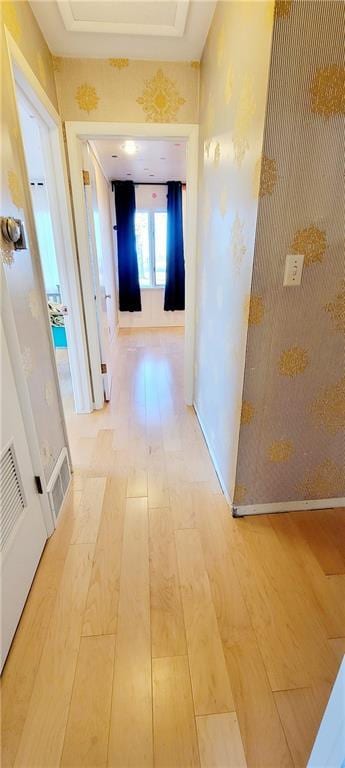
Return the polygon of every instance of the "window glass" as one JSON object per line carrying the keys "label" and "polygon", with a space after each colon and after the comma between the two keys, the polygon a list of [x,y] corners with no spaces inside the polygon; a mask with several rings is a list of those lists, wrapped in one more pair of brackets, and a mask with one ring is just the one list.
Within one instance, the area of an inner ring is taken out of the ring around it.
{"label": "window glass", "polygon": [[140,285],[144,287],[149,287],[151,283],[150,256],[149,218],[148,212],[136,211],[135,216],[135,229],[137,253],[138,262],[139,280]]}
{"label": "window glass", "polygon": [[154,213],[155,253],[155,275],[156,285],[164,286],[166,281],[166,255],[167,233],[167,213],[164,211]]}

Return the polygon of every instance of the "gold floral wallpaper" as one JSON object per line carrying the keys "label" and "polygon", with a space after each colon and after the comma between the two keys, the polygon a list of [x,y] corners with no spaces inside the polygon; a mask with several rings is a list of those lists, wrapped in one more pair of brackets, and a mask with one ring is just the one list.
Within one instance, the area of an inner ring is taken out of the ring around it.
{"label": "gold floral wallpaper", "polygon": [[63,120],[85,120],[129,122],[181,122],[198,123],[198,113],[199,67],[196,61],[183,62],[136,61],[124,58],[86,59],[60,58],[54,63],[57,90],[60,112]]}
{"label": "gold floral wallpaper", "polygon": [[273,2],[218,2],[201,61],[200,79],[200,156],[199,227],[197,292],[196,377],[195,402],[202,425],[216,461],[218,470],[229,496],[235,495],[237,503],[244,503],[249,490],[246,479],[239,480],[235,486],[236,464],[239,429],[250,432],[261,416],[253,397],[242,398],[242,392],[247,326],[258,328],[265,324],[267,313],[263,292],[258,289],[250,300],[251,277],[254,249],[256,220],[259,202],[260,168],[263,168],[262,195],[271,196],[280,172],[268,151],[262,160],[264,126],[273,22]]}
{"label": "gold floral wallpaper", "polygon": [[[237,506],[254,504],[345,497],[345,341],[344,176],[345,74],[343,55],[344,3],[293,0],[276,4],[261,174],[255,169],[253,189],[259,197],[243,396],[244,404],[236,473],[236,488],[243,489],[234,502]],[[288,253],[304,253],[303,277],[300,287],[283,287],[285,258]]]}
{"label": "gold floral wallpaper", "polygon": [[[51,57],[28,4],[24,1],[16,3],[1,3],[2,18],[1,33],[1,154],[0,160],[1,172],[1,195],[2,205],[1,214],[22,219],[28,246],[25,250],[10,253],[0,235],[1,279],[5,280],[10,297],[21,351],[23,369],[30,398],[45,478],[49,480],[58,457],[65,443],[61,414],[51,357],[50,330],[45,318],[47,311],[40,289],[38,252],[32,224],[29,186],[26,177],[23,152],[20,136],[4,31],[4,24],[18,44],[32,69],[40,80],[52,102],[57,104]],[[41,352],[37,358],[38,347]]]}
{"label": "gold floral wallpaper", "polygon": [[38,25],[27,0],[1,0],[0,5],[1,22],[6,27],[24,55],[34,73],[37,77],[55,108],[57,108],[57,98],[53,65],[53,58]]}

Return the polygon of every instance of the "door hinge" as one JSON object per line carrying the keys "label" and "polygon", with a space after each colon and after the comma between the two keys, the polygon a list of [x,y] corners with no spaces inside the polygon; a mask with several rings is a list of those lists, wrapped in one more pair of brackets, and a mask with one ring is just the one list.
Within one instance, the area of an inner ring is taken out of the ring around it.
{"label": "door hinge", "polygon": [[42,495],[43,493],[42,483],[41,480],[40,476],[35,476],[34,478],[37,491],[37,493]]}
{"label": "door hinge", "polygon": [[90,185],[90,176],[89,171],[85,170],[82,171],[83,178],[83,182],[84,186],[89,185]]}
{"label": "door hinge", "polygon": [[106,374],[107,372],[107,364],[105,363],[101,363],[101,372],[102,374]]}

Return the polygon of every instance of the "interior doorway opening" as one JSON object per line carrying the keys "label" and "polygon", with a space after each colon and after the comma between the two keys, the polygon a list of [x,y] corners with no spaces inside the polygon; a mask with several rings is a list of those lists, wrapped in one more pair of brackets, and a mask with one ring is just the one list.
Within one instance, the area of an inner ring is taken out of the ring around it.
{"label": "interior doorway opening", "polygon": [[[160,140],[140,138],[133,141],[124,136],[110,139],[95,139],[90,142],[90,148],[109,183],[110,205],[112,220],[116,291],[116,307],[117,323],[119,328],[184,326],[184,309],[165,310],[167,271],[168,225],[174,240],[180,239],[182,246],[182,256],[184,260],[184,236],[186,212],[186,140]],[[121,311],[120,305],[118,225],[116,207],[116,182],[129,182],[133,184],[135,205],[134,219],[136,252],[141,303],[141,309],[137,311]],[[168,181],[181,185],[182,231],[178,233],[180,222],[176,218],[168,223]],[[95,221],[96,240],[100,238],[100,231],[103,225],[102,218],[102,210],[99,205]]]}
{"label": "interior doorway opening", "polygon": [[[197,157],[198,129],[193,125],[167,125],[84,123],[67,123],[66,128],[79,255],[84,260],[81,272],[86,306],[92,306],[93,295],[98,300],[92,277],[95,260],[91,251],[97,252],[97,226],[100,234],[105,228],[99,218],[100,206],[96,217],[92,211],[95,207],[92,190],[94,166],[99,169],[108,186],[112,229],[112,244],[115,287],[115,301],[116,324],[118,329],[155,328],[174,326],[184,328],[184,388],[186,405],[193,405],[196,244]],[[116,184],[133,184],[135,201],[135,260],[137,264],[141,305],[121,305],[119,258],[119,236],[116,200]],[[181,229],[184,257],[184,282],[185,304],[172,306],[166,303],[167,245],[167,201],[168,181],[180,185],[183,212]],[[90,347],[94,362],[91,366],[94,392],[99,392],[99,409],[104,403],[103,385],[100,388],[99,363],[108,363],[100,358],[99,321],[100,312],[105,310],[99,302],[88,325],[89,332],[93,322],[93,332]],[[84,179],[83,192],[80,183],[82,175]],[[90,220],[94,231],[90,234]]]}
{"label": "interior doorway opening", "polygon": [[25,95],[23,91],[17,86],[16,92],[19,118],[20,122],[33,212],[37,237],[50,325],[60,391],[65,415],[75,412],[75,396],[71,372],[69,350],[71,339],[68,330],[68,305],[64,275],[60,265],[59,250],[59,243],[56,236],[52,206],[52,193],[47,165],[48,139],[48,129],[38,112]]}
{"label": "interior doorway opening", "polygon": [[[136,138],[133,142],[126,136],[90,139],[83,143],[82,151],[83,163],[84,193],[91,267],[92,286],[95,302],[98,342],[105,400],[110,401],[112,383],[116,376],[116,348],[115,337],[124,330],[178,328],[181,336],[184,331],[184,294],[185,290],[184,235],[186,212],[186,140]],[[136,292],[136,302],[132,302],[133,280]],[[175,261],[179,259],[183,269],[179,272]],[[167,302],[169,288],[173,294]],[[170,205],[172,193],[174,205]]]}

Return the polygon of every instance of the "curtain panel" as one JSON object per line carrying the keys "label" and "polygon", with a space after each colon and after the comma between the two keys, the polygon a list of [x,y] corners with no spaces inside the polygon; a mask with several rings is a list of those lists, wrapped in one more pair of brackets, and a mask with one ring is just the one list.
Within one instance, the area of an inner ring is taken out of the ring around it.
{"label": "curtain panel", "polygon": [[185,269],[184,256],[183,233],[182,192],[182,183],[178,181],[169,181],[167,185],[168,186],[167,205],[167,258],[166,281],[164,304],[164,311],[185,310]]}
{"label": "curtain panel", "polygon": [[119,307],[120,311],[141,311],[141,301],[135,231],[135,189],[133,181],[117,181],[112,183],[115,190],[115,203],[117,226],[118,262],[119,290]]}

